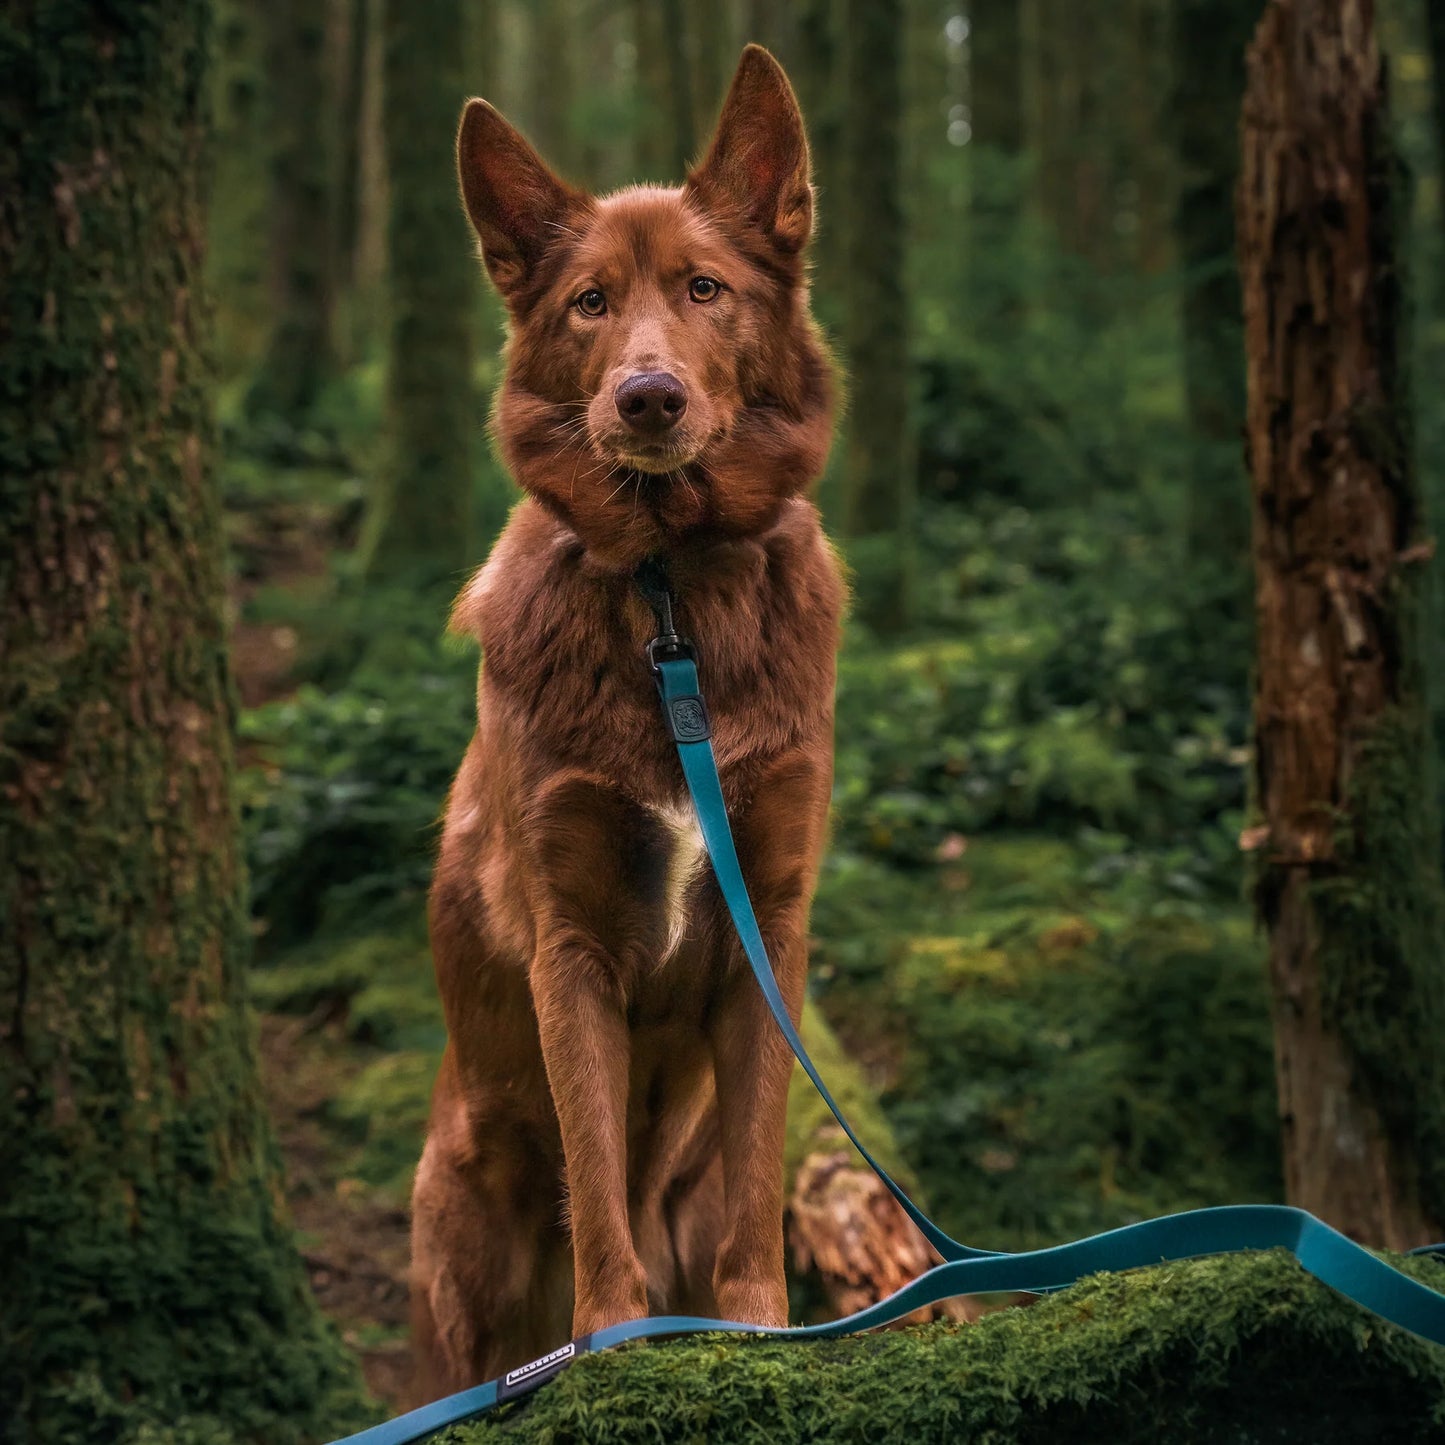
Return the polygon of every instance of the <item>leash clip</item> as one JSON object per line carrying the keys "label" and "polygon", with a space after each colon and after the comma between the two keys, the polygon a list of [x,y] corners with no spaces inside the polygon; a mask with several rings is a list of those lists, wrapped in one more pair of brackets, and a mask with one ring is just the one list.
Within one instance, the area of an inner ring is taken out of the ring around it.
{"label": "leash clip", "polygon": [[650,640],[645,649],[649,666],[654,678],[661,678],[661,664],[666,661],[687,660],[696,661],[695,650],[691,642],[672,631],[664,633]]}
{"label": "leash clip", "polygon": [[665,569],[660,558],[653,556],[644,560],[634,575],[634,582],[653,611],[659,634],[649,641],[645,650],[648,663],[654,679],[661,680],[660,664],[667,661],[684,660],[696,661],[696,653],[692,643],[677,632],[673,612],[673,597]]}

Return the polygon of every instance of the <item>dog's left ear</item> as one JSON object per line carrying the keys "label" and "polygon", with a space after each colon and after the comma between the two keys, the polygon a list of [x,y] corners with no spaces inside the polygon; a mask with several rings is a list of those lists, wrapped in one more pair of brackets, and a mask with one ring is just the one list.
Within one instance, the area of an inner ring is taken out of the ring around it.
{"label": "dog's left ear", "polygon": [[706,157],[688,178],[687,189],[708,204],[737,209],[764,232],[782,252],[792,254],[802,250],[812,231],[812,201],[809,153],[801,113],[791,85],[777,60],[763,47],[751,43],[744,50]]}

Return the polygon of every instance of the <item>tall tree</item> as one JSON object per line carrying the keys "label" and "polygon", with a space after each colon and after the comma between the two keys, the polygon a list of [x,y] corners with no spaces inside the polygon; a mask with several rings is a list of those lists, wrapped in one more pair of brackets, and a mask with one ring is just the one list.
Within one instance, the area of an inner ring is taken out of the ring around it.
{"label": "tall tree", "polygon": [[1024,140],[1022,7],[1019,0],[971,0],[967,7],[968,20],[970,120],[973,142],[1013,155],[1018,153]]}
{"label": "tall tree", "polygon": [[[1431,59],[1432,77],[1432,112],[1434,121],[1437,176],[1441,178],[1439,183],[1445,188],[1445,0],[1424,0],[1428,46]],[[1445,217],[1445,204],[1439,207]],[[1445,289],[1445,282],[1437,280]]]}
{"label": "tall tree", "polygon": [[263,7],[266,27],[266,63],[271,99],[270,130],[271,176],[268,215],[273,321],[269,342],[246,402],[252,414],[274,413],[294,422],[302,420],[336,365],[333,323],[335,304],[331,148],[318,116],[325,116],[327,0],[290,0]]}
{"label": "tall tree", "polygon": [[552,165],[571,180],[579,178],[577,138],[574,134],[572,110],[576,100],[578,81],[576,30],[579,22],[578,7],[569,0],[535,0],[530,9],[532,23],[531,70],[533,142]]}
{"label": "tall tree", "polygon": [[202,293],[210,3],[200,0],[132,0],[125,8],[82,0],[28,7],[25,31],[6,30],[0,108],[0,269],[7,281],[0,321],[0,660],[0,1259],[0,1437],[33,1445],[110,1445],[145,1438],[294,1442],[329,1437],[357,1414],[354,1369],[314,1305],[284,1210],[277,1160],[260,1094],[243,981],[249,934],[234,796],[219,508],[214,476],[207,304]]}
{"label": "tall tree", "polygon": [[817,202],[812,246],[816,309],[830,325],[840,313],[842,298],[844,211],[841,60],[837,20],[838,0],[804,0],[796,15],[795,43],[782,58],[798,92],[809,140]]}
{"label": "tall tree", "polygon": [[1257,906],[1268,933],[1287,1196],[1359,1239],[1398,1248],[1440,1237],[1445,1217],[1445,900],[1421,647],[1425,527],[1406,395],[1394,164],[1370,0],[1270,0],[1249,53],[1238,220],[1248,363],[1247,434],[1253,483],[1258,645],[1254,782],[1262,820],[1246,840],[1258,846]]}
{"label": "tall tree", "polygon": [[909,614],[911,500],[908,357],[900,145],[902,38],[902,0],[847,0],[844,49],[845,113],[847,275],[845,337],[851,376],[851,401],[843,488],[843,530],[858,577],[857,613],[878,630],[897,630]]}
{"label": "tall tree", "polygon": [[1186,405],[1197,445],[1193,448],[1187,519],[1191,555],[1243,570],[1248,558],[1248,485],[1241,466],[1240,445],[1244,421],[1244,364],[1239,275],[1235,257],[1233,198],[1239,167],[1238,113],[1244,90],[1245,51],[1260,11],[1260,0],[1175,0],[1173,44],[1175,88],[1171,109],[1179,164],[1175,229],[1185,280],[1181,301]]}
{"label": "tall tree", "polygon": [[[482,411],[473,378],[476,263],[466,237],[458,199],[453,140],[461,105],[469,93],[465,65],[468,47],[463,0],[389,0],[385,7],[384,136],[390,199],[387,239],[390,316],[386,401],[386,441],[367,524],[366,571],[371,579],[425,585],[456,581],[478,557],[474,548]],[[489,534],[501,523],[504,499],[497,497],[483,520]]]}
{"label": "tall tree", "polygon": [[363,118],[372,0],[341,0],[341,11],[344,18],[344,48],[339,78],[338,137],[332,237],[336,256],[334,279],[339,290],[349,287],[355,278],[361,209]]}
{"label": "tall tree", "polygon": [[687,13],[681,0],[630,0],[637,59],[637,163],[645,179],[675,181],[687,171],[696,150],[691,67],[688,42]]}

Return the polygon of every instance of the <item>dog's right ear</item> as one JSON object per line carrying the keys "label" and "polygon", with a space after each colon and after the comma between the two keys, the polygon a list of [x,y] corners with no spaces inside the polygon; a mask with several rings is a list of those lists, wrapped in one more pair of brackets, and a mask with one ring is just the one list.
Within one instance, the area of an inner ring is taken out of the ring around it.
{"label": "dog's right ear", "polygon": [[586,197],[555,176],[525,138],[486,101],[472,98],[464,108],[457,140],[458,171],[467,212],[480,240],[484,262],[495,285],[508,302],[525,287],[539,260],[562,232],[567,215],[586,205]]}

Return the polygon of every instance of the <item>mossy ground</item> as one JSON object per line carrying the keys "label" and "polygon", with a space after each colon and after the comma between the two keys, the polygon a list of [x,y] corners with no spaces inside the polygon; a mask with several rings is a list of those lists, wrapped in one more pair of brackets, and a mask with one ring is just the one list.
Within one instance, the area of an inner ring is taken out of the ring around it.
{"label": "mossy ground", "polygon": [[[1094,1277],[1028,1308],[998,1312],[973,1325],[939,1324],[881,1335],[810,1344],[766,1342],[718,1336],[631,1347],[582,1359],[529,1399],[446,1433],[443,1444],[628,1445],[659,1441],[739,1445],[855,1441],[876,1445],[924,1445],[927,1441],[1006,1445],[1104,1441],[1119,1445],[1189,1442],[1199,1445],[1257,1445],[1285,1441],[1324,1445],[1423,1441],[1445,1437],[1445,1351],[1378,1322],[1313,1280],[1281,1251]],[[1413,1261],[1406,1268],[1437,1287],[1445,1286],[1445,1266]]]}

